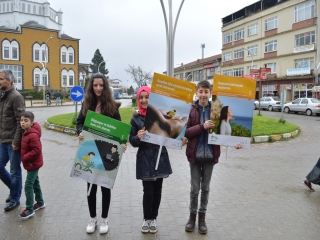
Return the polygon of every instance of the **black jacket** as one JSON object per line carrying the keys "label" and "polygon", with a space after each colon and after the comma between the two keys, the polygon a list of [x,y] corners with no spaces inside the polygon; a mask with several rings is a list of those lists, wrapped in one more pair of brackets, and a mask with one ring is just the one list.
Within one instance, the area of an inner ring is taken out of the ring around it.
{"label": "black jacket", "polygon": [[158,168],[159,169],[155,170],[156,161],[158,156],[159,150],[159,145],[157,145],[141,141],[140,140],[137,135],[138,131],[143,128],[144,124],[145,117],[139,114],[139,112],[135,111],[131,120],[131,128],[129,140],[133,147],[139,147],[136,157],[136,178],[139,179],[146,180],[158,178],[168,177],[172,172],[172,171],[167,150],[165,147],[162,147]]}
{"label": "black jacket", "polygon": [[[85,118],[87,117],[83,116],[82,111],[82,107],[76,121],[76,129],[77,127],[76,131],[78,135],[82,132],[83,127],[85,120]],[[119,111],[116,111],[113,116],[107,116],[110,117],[119,121],[121,121],[121,117],[120,116]],[[118,108],[121,106],[117,103],[116,103]],[[83,108],[83,105],[82,106]]]}

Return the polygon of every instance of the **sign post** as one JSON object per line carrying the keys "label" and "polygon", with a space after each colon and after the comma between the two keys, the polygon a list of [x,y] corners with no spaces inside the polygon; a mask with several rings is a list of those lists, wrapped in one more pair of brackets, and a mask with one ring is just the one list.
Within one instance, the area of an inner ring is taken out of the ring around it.
{"label": "sign post", "polygon": [[77,103],[81,101],[84,97],[84,91],[82,87],[80,86],[74,86],[70,91],[70,98],[75,102],[76,106],[75,111],[77,115]]}

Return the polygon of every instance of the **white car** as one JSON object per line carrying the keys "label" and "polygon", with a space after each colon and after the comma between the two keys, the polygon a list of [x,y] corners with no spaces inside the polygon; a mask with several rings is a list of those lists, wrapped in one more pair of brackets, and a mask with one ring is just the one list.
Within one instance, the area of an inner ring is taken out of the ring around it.
{"label": "white car", "polygon": [[[281,109],[282,104],[281,103],[281,99],[277,96],[265,96],[267,97],[262,97],[260,100],[260,109],[263,109],[271,111],[275,110],[280,111],[281,111],[282,107]],[[254,103],[254,109],[258,109],[259,107],[259,102],[257,99]]]}
{"label": "white car", "polygon": [[299,112],[303,112],[307,114],[309,116],[313,116],[311,115],[315,114],[318,116],[320,116],[320,100],[319,100],[315,98],[298,98],[292,102],[285,104],[284,105],[284,112],[288,113],[291,112],[297,113]]}

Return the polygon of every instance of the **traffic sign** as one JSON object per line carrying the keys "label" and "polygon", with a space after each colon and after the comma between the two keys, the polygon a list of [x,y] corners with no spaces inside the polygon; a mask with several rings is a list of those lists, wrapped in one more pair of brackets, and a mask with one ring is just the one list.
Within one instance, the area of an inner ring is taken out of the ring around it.
{"label": "traffic sign", "polygon": [[79,102],[83,99],[84,95],[84,91],[82,87],[80,86],[74,86],[70,91],[70,97],[73,101],[78,102]]}

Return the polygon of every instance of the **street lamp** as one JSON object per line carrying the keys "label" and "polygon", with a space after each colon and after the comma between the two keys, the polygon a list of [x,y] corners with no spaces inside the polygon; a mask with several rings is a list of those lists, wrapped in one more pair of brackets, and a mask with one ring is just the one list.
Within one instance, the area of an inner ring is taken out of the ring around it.
{"label": "street lamp", "polygon": [[188,74],[188,76],[187,76],[185,81],[188,81],[189,76],[191,76],[192,78],[192,74],[190,74],[192,73]]}
{"label": "street lamp", "polygon": [[177,23],[182,6],[183,6],[184,0],[181,3],[175,20],[174,27],[173,29],[172,16],[172,0],[168,0],[169,12],[169,16],[168,14],[169,20],[169,25],[165,10],[163,0],[160,0],[164,17],[166,31],[167,49],[167,75],[169,76],[173,76],[174,74],[174,42],[175,34]]}
{"label": "street lamp", "polygon": [[99,68],[100,70],[100,65],[105,62],[109,60],[105,60],[105,61],[100,62],[98,66],[97,72],[100,73]]}
{"label": "street lamp", "polygon": [[[40,62],[42,65],[44,69],[44,75],[46,74],[46,70],[47,70],[46,66],[47,60],[47,44],[50,39],[52,39],[52,36],[48,38],[45,44],[45,59],[44,64],[41,62]],[[46,77],[46,81],[43,87],[43,98],[44,104],[46,103],[46,99],[45,95],[46,95],[45,91],[47,83],[48,77]],[[43,76],[42,77],[43,79]]]}

